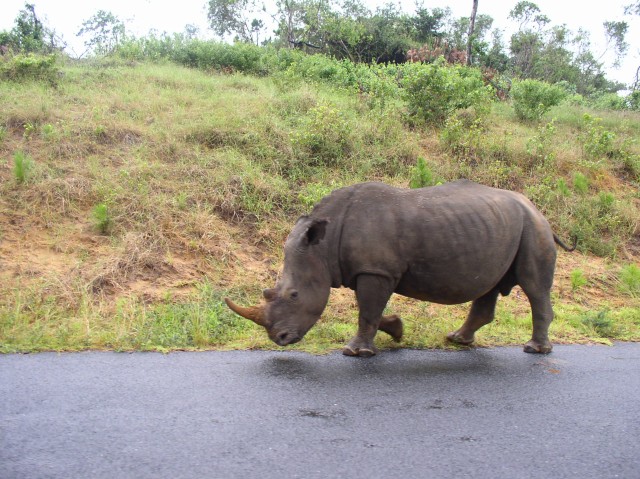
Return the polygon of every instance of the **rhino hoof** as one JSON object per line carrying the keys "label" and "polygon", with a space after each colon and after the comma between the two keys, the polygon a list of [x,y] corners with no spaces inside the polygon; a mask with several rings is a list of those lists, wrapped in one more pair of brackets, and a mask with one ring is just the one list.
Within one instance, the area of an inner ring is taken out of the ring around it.
{"label": "rhino hoof", "polygon": [[461,345],[467,346],[471,345],[474,341],[474,338],[468,339],[463,337],[459,332],[460,331],[455,331],[448,334],[447,335],[447,340],[454,343]]}
{"label": "rhino hoof", "polygon": [[532,340],[525,344],[523,351],[527,353],[542,354],[547,354],[551,353],[553,347],[551,343],[549,342],[542,344]]}
{"label": "rhino hoof", "polygon": [[343,348],[343,355],[354,357],[359,357],[368,358],[375,355],[377,352],[374,347],[373,349],[367,348],[353,348],[348,345]]}
{"label": "rhino hoof", "polygon": [[383,317],[379,326],[379,330],[384,332],[390,335],[394,341],[399,342],[401,341],[403,334],[403,325],[402,321],[399,316],[395,315],[385,316]]}

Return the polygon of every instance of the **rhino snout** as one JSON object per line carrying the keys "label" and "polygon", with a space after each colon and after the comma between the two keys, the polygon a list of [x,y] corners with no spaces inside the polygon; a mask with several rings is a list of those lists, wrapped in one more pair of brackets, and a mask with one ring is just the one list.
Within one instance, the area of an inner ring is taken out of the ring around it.
{"label": "rhino snout", "polygon": [[276,334],[271,338],[274,342],[280,346],[284,346],[292,344],[299,342],[303,338],[296,333],[283,331]]}

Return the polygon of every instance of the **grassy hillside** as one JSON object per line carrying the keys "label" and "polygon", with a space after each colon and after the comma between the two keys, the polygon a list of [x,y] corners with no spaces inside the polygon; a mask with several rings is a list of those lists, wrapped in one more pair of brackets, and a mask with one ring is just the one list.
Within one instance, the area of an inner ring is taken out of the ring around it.
{"label": "grassy hillside", "polygon": [[[607,341],[611,339],[640,340],[640,230],[640,113],[592,111],[566,103],[548,113],[542,123],[518,123],[509,103],[496,103],[483,124],[464,111],[436,129],[407,121],[403,101],[371,102],[365,94],[280,75],[264,78],[232,74],[210,74],[173,65],[68,65],[54,86],[35,82],[0,82],[0,352],[91,349],[273,348],[263,330],[233,315],[221,302],[226,294],[242,302],[256,302],[262,288],[274,285],[282,260],[282,243],[297,217],[335,188],[362,181],[379,180],[400,186],[435,183],[465,177],[489,185],[522,191],[541,208],[561,237],[578,236],[580,252],[560,253],[554,295],[557,317],[550,331],[554,342]],[[389,308],[405,317],[408,329],[402,347],[445,347],[444,336],[465,318],[467,306],[446,307],[394,297]],[[357,313],[351,291],[337,290],[319,324],[296,349],[321,350],[340,347],[354,333]],[[530,337],[530,310],[525,297],[517,288],[512,295],[499,301],[497,320],[478,334],[479,345],[521,344]],[[379,347],[392,347],[388,338],[379,337]]]}

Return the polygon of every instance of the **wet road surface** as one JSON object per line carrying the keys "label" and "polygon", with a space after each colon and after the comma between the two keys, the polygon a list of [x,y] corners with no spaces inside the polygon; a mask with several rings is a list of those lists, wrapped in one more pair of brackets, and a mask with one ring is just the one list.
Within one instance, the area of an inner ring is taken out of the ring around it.
{"label": "wet road surface", "polygon": [[557,346],[549,356],[528,355],[519,348],[478,349],[466,351],[385,351],[371,359],[348,358],[336,353],[321,357],[293,352],[213,352],[160,354],[99,352],[0,356],[0,478],[299,478],[363,477],[382,478],[640,478],[640,343],[605,346]]}

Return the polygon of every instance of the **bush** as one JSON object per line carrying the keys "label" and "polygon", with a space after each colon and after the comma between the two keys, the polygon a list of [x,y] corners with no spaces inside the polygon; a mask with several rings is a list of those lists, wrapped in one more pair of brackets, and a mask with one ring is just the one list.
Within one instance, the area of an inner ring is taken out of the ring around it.
{"label": "bush", "polygon": [[56,85],[61,72],[57,67],[57,57],[52,55],[18,54],[14,56],[0,57],[0,78],[6,80],[19,82],[28,81],[43,81],[52,85]]}
{"label": "bush", "polygon": [[594,108],[600,110],[623,110],[627,108],[625,98],[621,96],[616,93],[601,93],[594,96],[589,99],[589,104]]}
{"label": "bush", "polygon": [[587,158],[594,159],[599,159],[603,157],[612,157],[615,153],[614,142],[616,137],[615,133],[608,131],[601,125],[602,119],[598,118],[594,118],[587,114],[583,115],[583,122],[584,130],[579,137],[582,142],[584,152]]}
{"label": "bush", "polygon": [[14,154],[14,166],[13,171],[16,182],[21,183],[25,183],[29,177],[33,168],[33,161],[30,156],[21,151],[16,151]]}
{"label": "bush", "polygon": [[403,89],[401,95],[407,103],[409,114],[420,121],[430,124],[442,123],[455,111],[469,108],[474,110],[480,115],[488,113],[491,102],[491,88],[484,85],[483,79],[479,70],[453,65],[447,65],[442,58],[432,64],[409,63],[404,66],[400,82]]}
{"label": "bush", "polygon": [[629,95],[625,98],[625,102],[628,109],[636,111],[640,111],[640,90],[635,90]]}
{"label": "bush", "polygon": [[321,104],[316,107],[312,108],[302,122],[300,129],[292,134],[292,143],[300,149],[302,154],[308,158],[308,164],[312,166],[335,166],[349,152],[351,145],[351,125],[343,113],[335,107],[327,104]]}
{"label": "bush", "polygon": [[425,159],[422,157],[418,157],[417,161],[416,166],[411,169],[410,178],[410,182],[409,186],[413,189],[426,187],[434,185],[434,179],[433,174],[431,170],[426,163]]}
{"label": "bush", "polygon": [[513,105],[517,118],[523,121],[538,121],[549,111],[551,107],[558,105],[566,96],[565,90],[558,86],[547,84],[549,83],[531,79],[514,81],[511,92],[513,101]]}
{"label": "bush", "polygon": [[640,295],[640,267],[634,264],[630,264],[625,266],[621,269],[620,276],[620,289],[630,295],[634,297]]}

